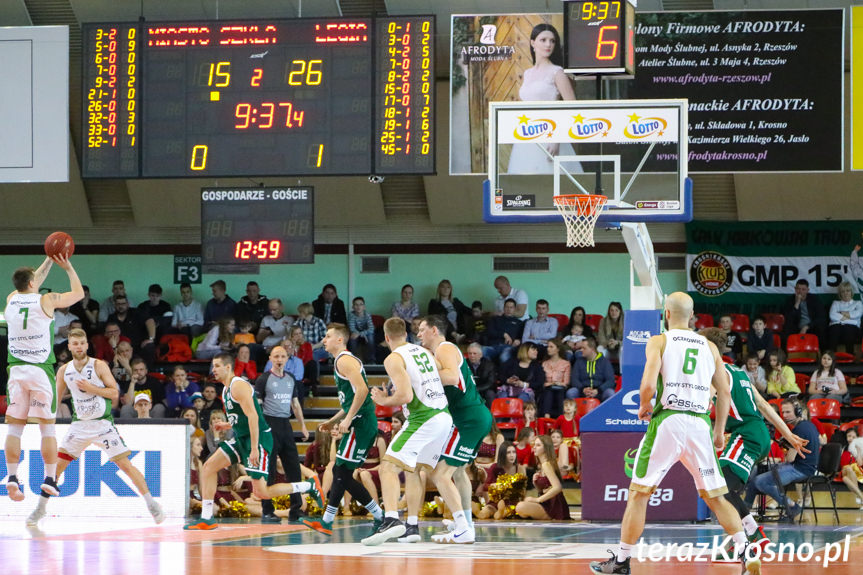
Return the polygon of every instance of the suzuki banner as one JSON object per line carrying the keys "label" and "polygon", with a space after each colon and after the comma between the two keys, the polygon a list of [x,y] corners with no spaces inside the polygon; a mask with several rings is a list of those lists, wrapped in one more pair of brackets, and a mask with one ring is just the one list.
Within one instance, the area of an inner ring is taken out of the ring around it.
{"label": "suzuki banner", "polygon": [[[150,517],[146,506],[129,478],[117,468],[97,446],[91,445],[78,459],[70,464],[58,482],[61,495],[51,498],[48,508],[48,515],[102,517]],[[187,428],[184,424],[118,424],[117,428],[130,450],[130,460],[143,474],[151,494],[159,501],[167,517],[185,517],[189,496],[189,442]],[[41,484],[45,476],[43,460],[40,451],[41,439],[37,425],[28,425],[22,437],[21,459],[17,474],[26,496],[24,502],[14,503],[7,499],[5,482],[0,485],[4,514],[23,517],[29,515],[37,504]],[[56,424],[58,444],[67,432],[70,424]],[[8,475],[4,452],[0,457],[0,478]],[[8,425],[0,424],[0,436],[5,437]]]}

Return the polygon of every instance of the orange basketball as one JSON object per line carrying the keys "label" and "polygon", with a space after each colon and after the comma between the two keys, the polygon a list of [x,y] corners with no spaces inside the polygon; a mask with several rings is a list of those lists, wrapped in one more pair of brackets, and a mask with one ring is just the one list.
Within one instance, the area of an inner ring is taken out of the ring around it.
{"label": "orange basketball", "polygon": [[53,233],[45,240],[44,249],[47,256],[52,257],[62,254],[70,258],[74,252],[74,241],[70,235],[62,231],[58,231]]}

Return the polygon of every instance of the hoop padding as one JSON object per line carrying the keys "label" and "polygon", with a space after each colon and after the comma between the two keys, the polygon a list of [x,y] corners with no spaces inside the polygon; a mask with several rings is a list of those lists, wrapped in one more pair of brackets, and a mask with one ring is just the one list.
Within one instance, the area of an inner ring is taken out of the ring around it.
{"label": "hoop padding", "polygon": [[575,195],[560,195],[553,198],[553,203],[564,220],[567,232],[566,247],[591,247],[595,246],[593,231],[598,218],[607,201],[607,196],[601,195],[573,194]]}

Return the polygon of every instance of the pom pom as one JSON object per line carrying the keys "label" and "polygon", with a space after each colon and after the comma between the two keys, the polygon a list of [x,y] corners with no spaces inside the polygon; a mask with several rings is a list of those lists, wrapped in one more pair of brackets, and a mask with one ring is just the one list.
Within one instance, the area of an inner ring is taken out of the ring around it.
{"label": "pom pom", "polygon": [[282,495],[284,496],[279,496],[272,499],[272,502],[276,510],[286,510],[290,509],[291,503],[290,499],[290,495]]}
{"label": "pom pom", "polygon": [[221,507],[218,512],[217,516],[220,517],[247,518],[252,517],[245,503],[240,501],[235,500],[230,502],[229,502],[227,507]]}
{"label": "pom pom", "polygon": [[497,481],[489,486],[488,494],[490,503],[496,503],[502,500],[509,503],[519,501],[523,499],[527,488],[527,477],[522,474],[503,474],[498,476]]}

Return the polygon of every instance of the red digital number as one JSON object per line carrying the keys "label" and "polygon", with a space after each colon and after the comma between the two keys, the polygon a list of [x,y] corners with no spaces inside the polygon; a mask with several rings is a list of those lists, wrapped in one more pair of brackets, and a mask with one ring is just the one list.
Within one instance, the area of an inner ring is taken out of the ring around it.
{"label": "red digital number", "polygon": [[[597,47],[595,56],[597,60],[612,60],[616,57],[618,49],[618,41],[614,39],[608,40],[604,40],[604,35],[606,31],[616,32],[620,27],[609,25],[600,27],[597,43]],[[604,47],[606,50],[610,47],[611,51],[611,55],[603,55]]]}
{"label": "red digital number", "polygon": [[250,252],[254,244],[250,241],[240,241],[235,244],[235,258],[238,259],[246,260],[250,259]]}
{"label": "red digital number", "polygon": [[275,240],[270,241],[269,252],[270,252],[268,258],[271,259],[277,259],[280,254],[280,249],[281,245],[279,240]]}

